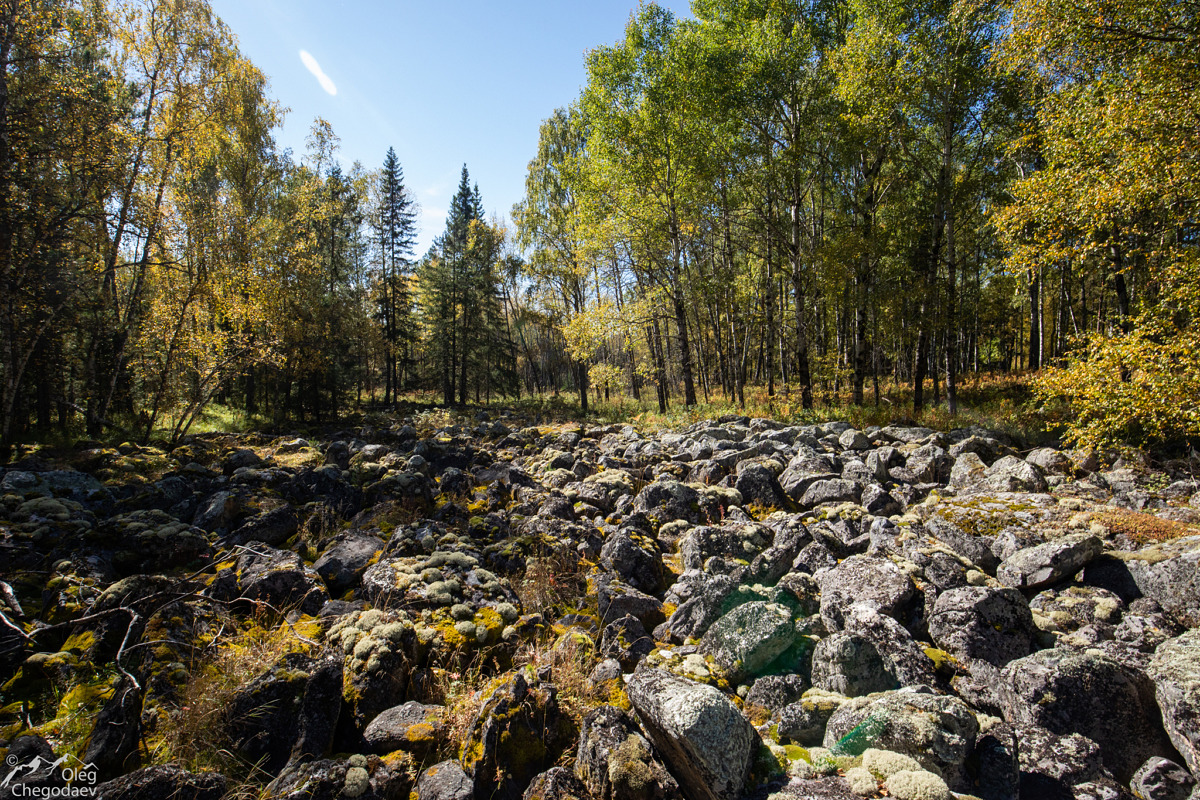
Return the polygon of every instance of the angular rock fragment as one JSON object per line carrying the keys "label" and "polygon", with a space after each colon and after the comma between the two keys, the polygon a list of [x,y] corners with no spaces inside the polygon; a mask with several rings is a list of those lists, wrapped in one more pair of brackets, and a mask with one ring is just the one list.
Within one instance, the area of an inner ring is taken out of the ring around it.
{"label": "angular rock fragment", "polygon": [[700,800],[738,800],[742,794],[750,767],[761,741],[753,727],[737,707],[715,688],[683,679],[658,669],[644,669],[633,676],[628,685],[628,694],[641,723],[655,747],[662,755],[686,796]]}

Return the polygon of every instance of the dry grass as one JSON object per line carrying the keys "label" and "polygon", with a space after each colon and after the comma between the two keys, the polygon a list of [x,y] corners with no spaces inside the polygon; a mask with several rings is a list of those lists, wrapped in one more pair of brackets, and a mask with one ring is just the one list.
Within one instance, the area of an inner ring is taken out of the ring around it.
{"label": "dry grass", "polygon": [[1163,519],[1150,514],[1126,509],[1117,509],[1100,513],[1099,520],[1111,533],[1125,536],[1140,545],[1147,545],[1164,542],[1190,535],[1200,534],[1200,526],[1172,520]]}
{"label": "dry grass", "polygon": [[589,677],[599,660],[596,645],[588,636],[576,631],[570,631],[557,637],[550,633],[524,644],[514,658],[514,666],[531,668],[535,671],[549,667],[550,681],[558,690],[557,698],[561,709],[578,728],[587,713],[608,699],[607,691],[599,687],[592,687]]}
{"label": "dry grass", "polygon": [[170,720],[154,758],[156,762],[176,760],[193,770],[215,770],[233,779],[248,782],[228,797],[255,796],[256,790],[249,784],[271,779],[256,766],[247,762],[232,750],[228,734],[230,704],[238,689],[280,661],[285,655],[295,652],[311,653],[314,648],[302,639],[293,627],[285,623],[270,627],[264,626],[262,619],[252,619],[240,633],[217,644],[217,649],[201,660],[192,671],[192,677],[181,691],[177,707],[170,712]]}
{"label": "dry grass", "polygon": [[515,590],[525,614],[541,614],[546,621],[552,621],[567,608],[575,608],[585,605],[587,564],[574,552],[563,549],[549,551],[545,556],[527,558],[525,573],[515,583]]}
{"label": "dry grass", "polygon": [[439,755],[449,758],[457,758],[460,753],[486,697],[494,687],[495,681],[489,681],[486,677],[486,668],[490,663],[483,652],[476,654],[462,670],[434,669],[432,683],[433,699],[445,706],[444,722],[445,726],[444,741],[439,743]]}

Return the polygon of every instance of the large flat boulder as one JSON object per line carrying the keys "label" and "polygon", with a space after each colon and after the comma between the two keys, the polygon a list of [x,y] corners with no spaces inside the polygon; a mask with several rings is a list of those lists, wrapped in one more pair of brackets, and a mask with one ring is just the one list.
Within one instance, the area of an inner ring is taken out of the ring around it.
{"label": "large flat boulder", "polygon": [[659,669],[644,669],[634,674],[628,685],[628,695],[642,725],[651,741],[662,755],[686,796],[692,800],[736,800],[741,797],[750,767],[761,741],[752,724],[726,696],[711,686],[689,681]]}

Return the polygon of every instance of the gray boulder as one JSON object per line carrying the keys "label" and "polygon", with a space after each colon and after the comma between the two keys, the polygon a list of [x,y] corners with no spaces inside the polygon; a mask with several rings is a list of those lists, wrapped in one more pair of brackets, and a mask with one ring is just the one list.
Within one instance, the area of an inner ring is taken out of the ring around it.
{"label": "gray boulder", "polygon": [[1031,590],[1040,589],[1072,576],[1100,554],[1104,548],[1101,540],[1093,535],[1077,535],[1065,537],[1036,546],[1019,550],[1004,560],[997,569],[996,576],[1001,583],[1014,588]]}
{"label": "gray boulder", "polygon": [[852,605],[845,617],[845,632],[852,635],[871,641],[886,670],[898,686],[934,686],[937,682],[934,663],[908,631],[895,620],[879,613],[877,607],[868,602],[860,602]]}
{"label": "gray boulder", "polygon": [[1171,754],[1170,744],[1163,732],[1159,710],[1154,701],[1154,685],[1144,673],[1106,657],[1092,653],[1053,649],[1039,652],[1010,662],[1001,673],[997,694],[1005,720],[1016,726],[1036,725],[1059,735],[1078,733],[1099,744],[1105,766],[1121,781],[1127,782],[1139,766],[1150,756]]}
{"label": "gray boulder", "polygon": [[254,602],[259,601],[267,603],[277,610],[299,609],[304,613],[315,614],[329,599],[328,591],[318,575],[312,568],[305,565],[302,558],[294,552],[273,549],[261,543],[251,541],[236,559],[235,566],[218,573],[209,590],[215,598],[222,600],[243,599]]}
{"label": "gray boulder", "polygon": [[613,580],[600,573],[595,580],[599,614],[601,625],[628,615],[636,617],[647,629],[651,629],[663,621],[663,605],[661,601],[618,580]]}
{"label": "gray boulder", "polygon": [[373,752],[383,755],[398,750],[409,752],[419,759],[431,753],[440,742],[445,730],[443,719],[444,711],[443,707],[426,705],[413,701],[384,710],[368,724],[363,735],[364,741]]}
{"label": "gray boulder", "polygon": [[927,690],[904,689],[882,695],[853,699],[841,705],[829,720],[824,737],[824,746],[838,749],[847,754],[857,754],[869,747],[901,753],[913,757],[927,769],[938,771],[952,788],[963,786],[966,779],[963,773],[964,764],[975,749],[979,726],[974,714],[964,702],[956,697],[931,693]]}
{"label": "gray boulder", "polygon": [[621,800],[625,798],[645,798],[649,800],[667,800],[678,795],[678,784],[658,758],[631,718],[622,709],[605,704],[589,712],[582,722],[574,769],[576,776],[595,800]]}
{"label": "gray boulder", "polygon": [[1189,536],[1149,547],[1124,556],[1125,563],[1137,587],[1144,596],[1154,599],[1169,614],[1186,627],[1200,627],[1200,536]]}
{"label": "gray boulder", "polygon": [[523,672],[518,671],[511,678],[496,686],[485,698],[467,732],[462,751],[462,767],[474,782],[476,796],[505,800],[520,799],[534,777],[554,765],[570,741],[573,727],[558,705],[556,688],[551,684],[527,680]]}
{"label": "gray boulder", "polygon": [[750,767],[762,743],[755,729],[737,707],[718,690],[710,686],[689,681],[659,669],[646,669],[634,674],[628,685],[628,695],[642,725],[652,742],[665,759],[686,796],[699,800],[736,800],[741,797]]}
{"label": "gray boulder", "polygon": [[1104,781],[1107,776],[1102,759],[1100,747],[1092,740],[1077,733],[1059,735],[1036,725],[1017,725],[1015,729],[1019,744],[1018,752],[1020,765],[1020,796],[1024,798],[1076,798],[1075,786],[1088,787]]}
{"label": "gray boulder", "polygon": [[1015,589],[965,586],[944,591],[938,597],[928,622],[930,635],[937,646],[961,661],[983,661],[1000,668],[1014,659],[1026,656],[1035,651],[1038,632],[1034,625],[1029,606],[1023,595]]}
{"label": "gray boulder", "polygon": [[384,542],[376,537],[361,533],[355,532],[339,535],[314,563],[313,568],[322,578],[333,594],[339,595],[356,585],[376,554],[384,548]]}
{"label": "gray boulder", "polygon": [[1040,468],[1035,465],[1014,456],[1004,456],[987,468],[985,474],[986,483],[994,492],[1045,492],[1048,486]]}
{"label": "gray boulder", "polygon": [[983,571],[993,574],[1001,561],[993,554],[994,537],[974,535],[965,531],[957,525],[939,516],[932,516],[924,522],[924,529],[956,553],[977,566]]}
{"label": "gray boulder", "polygon": [[636,533],[623,529],[609,536],[605,541],[600,553],[600,563],[607,570],[613,573],[623,581],[638,590],[652,594],[659,590],[663,579],[663,568],[661,556],[655,543],[651,540],[640,536],[635,540]]}
{"label": "gray boulder", "polygon": [[693,488],[673,479],[661,478],[648,485],[639,492],[634,501],[634,510],[656,519],[661,524],[680,519],[684,519],[696,524],[706,521],[706,516],[701,509],[699,493]]}
{"label": "gray boulder", "polygon": [[1026,457],[1027,462],[1037,467],[1044,473],[1050,475],[1069,475],[1073,472],[1074,467],[1069,457],[1061,451],[1053,448],[1039,448],[1030,452]]}
{"label": "gray boulder", "polygon": [[554,767],[535,777],[526,790],[522,800],[585,800],[588,796],[587,790],[571,772],[563,767]]}
{"label": "gray boulder", "polygon": [[1187,800],[1195,785],[1195,781],[1185,768],[1169,760],[1159,757],[1153,757],[1140,767],[1134,775],[1130,783],[1130,788],[1136,797],[1146,800]]}
{"label": "gray boulder", "polygon": [[812,667],[812,682],[817,689],[851,697],[856,697],[897,688],[897,680],[891,673],[872,641],[864,637],[842,632],[835,632],[819,641],[814,649]]}
{"label": "gray boulder", "polygon": [[228,529],[230,525],[241,509],[241,498],[230,491],[218,491],[202,501],[197,509],[192,521],[192,525],[209,532],[220,532]]}
{"label": "gray boulder", "polygon": [[1200,774],[1200,629],[1194,629],[1164,643],[1157,649],[1147,670],[1155,685],[1155,693],[1165,727],[1171,741],[1189,769],[1194,774]]}
{"label": "gray boulder", "polygon": [[850,502],[858,502],[861,497],[862,491],[861,484],[839,478],[814,481],[806,490],[798,502],[802,507],[808,509],[827,504]]}
{"label": "gray boulder", "polygon": [[186,771],[175,762],[143,768],[97,786],[94,796],[108,800],[159,800],[163,798],[177,798],[181,800],[219,800],[226,795],[229,782],[224,776],[213,772],[194,773]]}
{"label": "gray boulder", "polygon": [[817,689],[807,690],[800,699],[784,708],[779,715],[778,733],[785,740],[790,740],[805,746],[819,745],[822,741],[830,718],[848,698],[842,695]]}
{"label": "gray boulder", "polygon": [[278,508],[262,512],[247,519],[228,536],[230,544],[244,544],[250,541],[260,541],[272,546],[281,545],[297,532],[299,525],[299,518],[296,511],[291,505],[286,504]]}
{"label": "gray boulder", "polygon": [[716,621],[705,634],[701,642],[701,649],[713,655],[715,661],[727,670],[731,680],[739,681],[746,676],[758,675],[777,657],[795,643],[797,636],[791,610],[782,605],[758,601],[739,606]]}
{"label": "gray boulder", "polygon": [[820,613],[830,631],[842,630],[846,613],[854,603],[864,601],[874,604],[882,615],[898,618],[905,616],[917,597],[917,591],[910,577],[894,563],[886,558],[863,555],[858,555],[846,559],[835,567],[816,576],[821,589]]}
{"label": "gray boulder", "polygon": [[842,432],[838,437],[839,445],[845,450],[867,450],[871,445],[870,441],[866,435],[860,431],[853,429],[849,429]]}
{"label": "gray boulder", "polygon": [[746,706],[755,706],[769,710],[774,714],[779,712],[789,705],[798,701],[809,686],[803,675],[795,674],[782,674],[778,675],[766,675],[755,680],[746,697]]}
{"label": "gray boulder", "polygon": [[948,484],[951,488],[960,489],[983,483],[987,476],[987,466],[980,456],[972,452],[965,452],[957,456],[949,475]]}
{"label": "gray boulder", "polygon": [[792,460],[778,478],[781,489],[793,500],[800,501],[805,495],[810,486],[819,481],[839,478],[840,472],[831,458],[810,456],[799,456]]}
{"label": "gray boulder", "polygon": [[745,503],[753,503],[767,509],[788,508],[790,503],[774,473],[760,463],[752,463],[739,467],[735,488],[740,492]]}
{"label": "gray boulder", "polygon": [[418,800],[474,800],[474,788],[472,780],[464,771],[460,764],[454,760],[447,760],[434,765],[425,770],[418,780],[415,793]]}

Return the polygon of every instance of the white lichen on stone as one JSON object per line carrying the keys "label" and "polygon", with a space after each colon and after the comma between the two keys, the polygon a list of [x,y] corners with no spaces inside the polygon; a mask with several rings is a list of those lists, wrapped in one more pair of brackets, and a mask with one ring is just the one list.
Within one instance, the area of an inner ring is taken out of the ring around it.
{"label": "white lichen on stone", "polygon": [[904,770],[894,774],[886,782],[886,787],[890,795],[898,800],[947,800],[951,797],[948,786],[943,779],[925,770]]}

